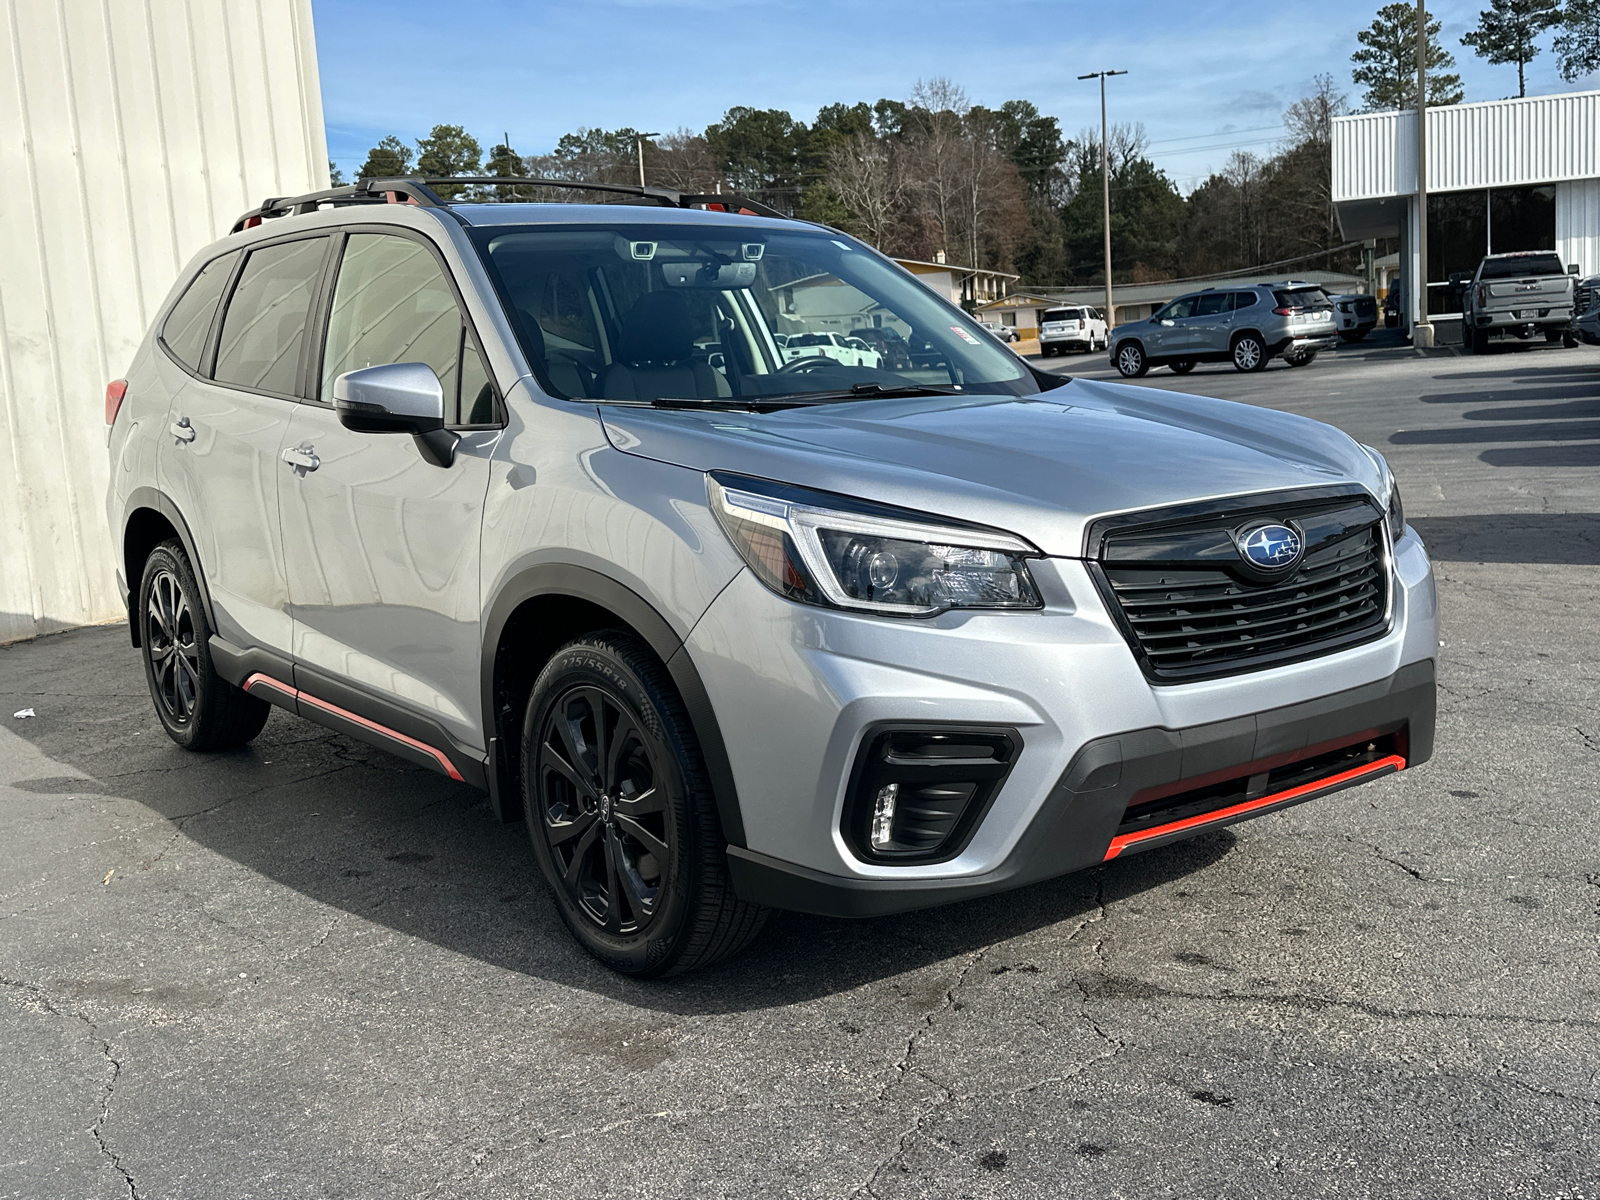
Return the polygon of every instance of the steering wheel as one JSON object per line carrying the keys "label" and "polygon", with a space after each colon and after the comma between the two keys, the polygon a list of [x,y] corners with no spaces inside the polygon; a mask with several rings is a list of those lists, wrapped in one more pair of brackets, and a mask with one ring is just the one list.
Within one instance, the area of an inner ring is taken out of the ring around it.
{"label": "steering wheel", "polygon": [[832,358],[825,355],[817,354],[792,360],[779,368],[774,374],[787,374],[808,373],[839,366]]}

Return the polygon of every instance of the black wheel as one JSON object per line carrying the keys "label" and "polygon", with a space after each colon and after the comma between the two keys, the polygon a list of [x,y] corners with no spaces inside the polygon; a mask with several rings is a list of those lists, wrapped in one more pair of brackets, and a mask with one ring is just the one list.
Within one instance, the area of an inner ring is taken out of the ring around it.
{"label": "black wheel", "polygon": [[209,646],[210,629],[200,598],[199,588],[181,542],[171,538],[155,548],[147,558],[136,595],[142,656],[158,718],[173,741],[188,750],[201,751],[235,747],[249,742],[261,731],[270,713],[270,704],[221,679],[214,671]]}
{"label": "black wheel", "polygon": [[1488,350],[1488,335],[1481,330],[1471,329],[1465,340],[1468,351],[1474,354],[1485,354]]}
{"label": "black wheel", "polygon": [[1179,360],[1168,364],[1170,368],[1174,373],[1181,374],[1187,374],[1194,370],[1197,364],[1194,360]]}
{"label": "black wheel", "polygon": [[1579,339],[1575,333],[1569,331],[1565,333],[1562,338],[1562,343],[1564,347],[1569,349],[1578,347]]}
{"label": "black wheel", "polygon": [[1367,336],[1368,330],[1364,329],[1348,330],[1340,332],[1340,336],[1346,343],[1354,343],[1362,341]]}
{"label": "black wheel", "polygon": [[1265,346],[1257,335],[1247,332],[1235,340],[1232,351],[1232,362],[1236,369],[1242,372],[1260,371],[1266,367],[1268,359]]}
{"label": "black wheel", "polygon": [[1053,346],[1046,344],[1041,346],[1041,357],[1047,358],[1053,356],[1054,352]]}
{"label": "black wheel", "polygon": [[1120,374],[1126,378],[1138,378],[1143,376],[1149,371],[1149,363],[1141,345],[1135,341],[1127,341],[1117,347],[1115,362]]}
{"label": "black wheel", "polygon": [[644,977],[676,975],[742,950],[760,931],[767,911],[737,898],[727,873],[724,841],[702,756],[683,705],[664,666],[641,640],[627,630],[607,630],[581,638],[558,651],[541,671],[528,702],[523,725],[521,757],[525,815],[536,854],[566,925],[589,952],[621,973]]}

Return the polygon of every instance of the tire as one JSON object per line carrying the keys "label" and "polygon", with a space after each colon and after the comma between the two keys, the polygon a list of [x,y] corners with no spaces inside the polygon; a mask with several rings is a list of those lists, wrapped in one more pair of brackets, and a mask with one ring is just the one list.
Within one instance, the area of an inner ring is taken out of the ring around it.
{"label": "tire", "polygon": [[1563,347],[1569,349],[1576,348],[1579,344],[1578,336],[1573,332],[1569,331],[1563,334],[1562,341]]}
{"label": "tire", "polygon": [[141,648],[147,681],[158,717],[169,737],[184,749],[197,752],[230,748],[246,744],[262,731],[272,706],[216,675],[208,646],[211,633],[194,573],[180,541],[174,538],[157,545],[145,561],[136,596]]}
{"label": "tire", "polygon": [[1141,344],[1132,340],[1119,344],[1116,353],[1115,360],[1118,371],[1125,378],[1139,378],[1147,374],[1150,365]]}
{"label": "tire", "polygon": [[620,973],[638,977],[666,977],[701,967],[741,950],[758,935],[768,911],[737,898],[726,868],[726,849],[704,761],[682,701],[662,663],[638,637],[627,630],[612,629],[585,636],[558,650],[539,674],[525,709],[521,747],[524,812],[534,851],[566,925],[583,948]]}
{"label": "tire", "polygon": [[1231,358],[1235,369],[1242,372],[1255,372],[1265,369],[1268,359],[1266,349],[1259,336],[1247,332],[1236,339],[1232,347]]}
{"label": "tire", "polygon": [[1488,335],[1481,330],[1473,329],[1465,340],[1470,354],[1481,355],[1487,353],[1489,340]]}
{"label": "tire", "polygon": [[1348,343],[1356,343],[1364,340],[1369,331],[1364,329],[1356,330],[1341,331],[1340,334],[1341,339]]}
{"label": "tire", "polygon": [[1302,367],[1310,365],[1314,361],[1317,356],[1317,352],[1313,352],[1305,353],[1286,358],[1285,361],[1291,367]]}
{"label": "tire", "polygon": [[1194,370],[1197,364],[1194,360],[1178,360],[1168,364],[1169,368],[1175,373],[1182,375],[1188,374]]}
{"label": "tire", "polygon": [[1041,357],[1047,358],[1052,357],[1055,353],[1055,348],[1051,345],[1046,344],[1041,346]]}

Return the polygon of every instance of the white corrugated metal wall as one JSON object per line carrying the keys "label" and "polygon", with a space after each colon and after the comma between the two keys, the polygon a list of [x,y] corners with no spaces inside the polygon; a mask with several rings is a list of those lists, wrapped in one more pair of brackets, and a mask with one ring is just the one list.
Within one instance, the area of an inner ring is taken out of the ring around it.
{"label": "white corrugated metal wall", "polygon": [[121,615],[104,508],[107,463],[102,412],[104,384],[124,373],[155,312],[185,261],[266,196],[298,193],[327,186],[327,163],[310,0],[0,0],[0,493],[0,641]]}
{"label": "white corrugated metal wall", "polygon": [[[1591,91],[1429,109],[1428,114],[1429,191],[1434,192],[1542,184],[1600,176],[1600,92]],[[1333,190],[1335,202],[1414,194],[1416,190],[1415,112],[1385,112],[1337,118],[1333,126]]]}
{"label": "white corrugated metal wall", "polygon": [[1566,264],[1578,264],[1583,276],[1600,271],[1600,179],[1589,179],[1563,183],[1556,185],[1556,249]]}

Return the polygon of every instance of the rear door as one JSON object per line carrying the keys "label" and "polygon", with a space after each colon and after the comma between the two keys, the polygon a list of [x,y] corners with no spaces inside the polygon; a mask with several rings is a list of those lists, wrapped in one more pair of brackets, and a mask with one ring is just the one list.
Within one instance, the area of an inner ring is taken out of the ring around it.
{"label": "rear door", "polygon": [[1198,297],[1194,314],[1189,323],[1191,334],[1190,349],[1201,355],[1226,354],[1229,348],[1235,292],[1207,292]]}
{"label": "rear door", "polygon": [[[309,378],[314,399],[296,408],[286,441],[302,464],[281,474],[283,542],[292,612],[296,686],[313,697],[349,709],[433,745],[440,728],[458,744],[481,752],[479,548],[490,453],[499,435],[499,397],[442,257],[422,236],[370,229],[351,232],[336,251],[331,295]],[[440,379],[446,398],[447,423],[462,435],[452,467],[442,468],[425,460],[409,435],[356,433],[342,427],[331,405],[334,380],[346,371],[395,362],[426,362]]]}
{"label": "rear door", "polygon": [[278,512],[278,486],[284,468],[278,458],[301,388],[308,315],[323,271],[330,239],[320,235],[253,246],[236,269],[218,333],[196,372],[174,398],[158,469],[161,488],[174,501],[189,527],[216,616],[216,633],[236,646],[288,655],[292,639]]}

